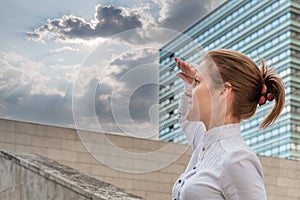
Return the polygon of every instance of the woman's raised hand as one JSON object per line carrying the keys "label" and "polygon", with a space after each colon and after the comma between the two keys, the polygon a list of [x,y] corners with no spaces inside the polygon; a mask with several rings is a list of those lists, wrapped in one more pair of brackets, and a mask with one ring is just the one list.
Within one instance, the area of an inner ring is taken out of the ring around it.
{"label": "woman's raised hand", "polygon": [[178,58],[175,58],[175,62],[176,62],[178,67],[181,71],[176,74],[176,76],[177,76],[187,83],[191,85],[196,74],[196,69],[189,63],[185,62]]}

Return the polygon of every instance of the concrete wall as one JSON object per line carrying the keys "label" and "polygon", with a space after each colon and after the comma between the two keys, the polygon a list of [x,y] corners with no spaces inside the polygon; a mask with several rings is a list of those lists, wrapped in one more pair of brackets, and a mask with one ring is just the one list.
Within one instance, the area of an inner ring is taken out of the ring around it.
{"label": "concrete wall", "polygon": [[83,174],[76,170],[67,166],[62,165],[59,163],[38,155],[34,155],[26,153],[13,153],[0,150],[0,199],[11,200],[72,200],[70,199],[79,200],[86,200],[90,199],[99,200],[106,200],[110,199],[119,200],[142,200],[142,198],[126,192],[122,189]]}
{"label": "concrete wall", "polygon": [[[89,132],[81,132],[78,134],[76,130],[72,129],[0,119],[0,149],[4,149],[13,151],[37,153],[65,164],[106,182],[108,182],[147,199],[171,199],[171,190],[174,182],[183,171],[188,162],[191,155],[191,150],[185,145],[148,140],[122,136]],[[266,186],[269,200],[293,200],[300,199],[300,161],[283,159],[270,157],[259,156],[264,168],[266,182]]]}

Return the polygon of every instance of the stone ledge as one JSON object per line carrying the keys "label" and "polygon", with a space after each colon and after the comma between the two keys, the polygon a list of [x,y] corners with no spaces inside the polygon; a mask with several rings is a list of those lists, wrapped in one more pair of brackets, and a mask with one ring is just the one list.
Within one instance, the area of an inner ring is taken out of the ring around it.
{"label": "stone ledge", "polygon": [[133,194],[131,194],[122,189],[116,187],[111,184],[107,183],[83,174],[78,171],[74,169],[42,156],[34,154],[22,153],[14,153],[0,150],[0,157],[10,161],[15,164],[17,164],[45,178],[54,182],[87,198],[87,199],[104,200],[112,199],[117,200],[142,200],[143,198]]}

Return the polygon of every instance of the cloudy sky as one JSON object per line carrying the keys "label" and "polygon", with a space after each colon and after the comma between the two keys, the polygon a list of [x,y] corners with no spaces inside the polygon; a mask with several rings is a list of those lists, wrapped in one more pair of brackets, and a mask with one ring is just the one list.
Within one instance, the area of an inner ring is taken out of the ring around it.
{"label": "cloudy sky", "polygon": [[70,127],[77,127],[83,129],[102,130],[108,132],[121,132],[141,137],[147,137],[157,130],[158,119],[158,49],[172,37],[176,36],[196,21],[221,4],[224,0],[111,0],[68,1],[48,0],[43,1],[33,0],[26,1],[16,0],[0,1],[0,33],[1,37],[0,50],[0,117],[4,118]]}

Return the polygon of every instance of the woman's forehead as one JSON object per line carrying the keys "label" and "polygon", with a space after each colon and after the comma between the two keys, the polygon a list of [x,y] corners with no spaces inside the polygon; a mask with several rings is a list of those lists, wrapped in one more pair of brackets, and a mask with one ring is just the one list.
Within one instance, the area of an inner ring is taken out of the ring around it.
{"label": "woman's forehead", "polygon": [[211,70],[212,70],[210,66],[211,66],[210,62],[209,62],[205,60],[204,60],[199,64],[194,66],[196,70],[196,74],[200,76],[204,76],[209,74],[207,73]]}
{"label": "woman's forehead", "polygon": [[202,79],[209,83],[222,83],[223,81],[222,77],[221,76],[220,72],[216,64],[210,59],[205,59],[198,65],[194,66],[196,70],[196,76],[198,76]]}

